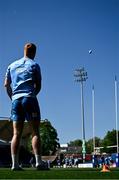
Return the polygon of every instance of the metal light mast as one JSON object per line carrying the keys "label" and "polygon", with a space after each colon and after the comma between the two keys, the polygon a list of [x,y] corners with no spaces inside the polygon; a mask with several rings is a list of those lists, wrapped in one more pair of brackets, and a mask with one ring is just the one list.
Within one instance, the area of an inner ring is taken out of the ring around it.
{"label": "metal light mast", "polygon": [[83,82],[87,80],[85,79],[89,78],[87,76],[87,72],[83,69],[85,68],[80,68],[82,69],[76,69],[75,72],[74,77],[75,75],[75,80],[76,82],[80,82],[81,86],[81,111],[82,125],[82,150],[83,158],[83,162],[85,162],[86,149],[85,138],[85,128],[84,113],[84,102],[83,87]]}
{"label": "metal light mast", "polygon": [[115,75],[115,109],[116,123],[116,134],[117,148],[117,155],[119,152],[119,146],[118,143],[119,145],[118,134],[118,114],[117,116],[118,112],[118,103],[117,90],[117,79]]}
{"label": "metal light mast", "polygon": [[94,114],[95,111],[94,106],[95,108],[94,104],[95,106],[94,102],[95,104],[94,93],[94,86],[93,84],[92,91],[92,112],[93,126],[93,152],[95,155],[95,112]]}

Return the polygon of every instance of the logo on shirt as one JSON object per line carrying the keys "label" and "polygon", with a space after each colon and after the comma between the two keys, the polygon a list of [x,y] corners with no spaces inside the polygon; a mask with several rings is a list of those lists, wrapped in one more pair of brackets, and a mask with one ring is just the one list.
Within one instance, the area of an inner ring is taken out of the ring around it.
{"label": "logo on shirt", "polygon": [[22,73],[27,70],[26,69],[25,67],[18,67],[20,68],[16,68],[16,72],[18,73]]}

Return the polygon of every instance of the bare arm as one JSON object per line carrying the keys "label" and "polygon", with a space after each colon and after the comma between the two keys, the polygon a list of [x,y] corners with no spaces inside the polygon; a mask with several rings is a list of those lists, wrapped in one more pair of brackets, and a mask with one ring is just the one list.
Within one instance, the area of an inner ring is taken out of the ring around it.
{"label": "bare arm", "polygon": [[40,91],[41,89],[41,82],[39,81],[38,80],[36,84],[35,82],[35,92],[36,96]]}
{"label": "bare arm", "polygon": [[11,100],[12,98],[12,90],[9,80],[6,78],[5,77],[4,85],[6,89],[7,93],[10,98]]}
{"label": "bare arm", "polygon": [[36,95],[40,92],[41,88],[41,80],[42,82],[41,71],[39,65],[36,66],[35,77],[35,93]]}

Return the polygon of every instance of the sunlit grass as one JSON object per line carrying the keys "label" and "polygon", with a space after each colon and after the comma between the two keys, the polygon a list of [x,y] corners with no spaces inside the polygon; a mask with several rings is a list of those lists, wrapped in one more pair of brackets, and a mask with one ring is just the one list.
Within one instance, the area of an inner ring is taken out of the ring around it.
{"label": "sunlit grass", "polygon": [[111,171],[106,173],[104,172],[100,172],[101,169],[88,169],[70,168],[64,168],[66,169],[60,168],[53,168],[48,171],[36,171],[35,169],[29,168],[25,168],[24,171],[11,171],[10,169],[6,168],[0,168],[0,179],[119,179],[119,168],[117,168],[111,169]]}

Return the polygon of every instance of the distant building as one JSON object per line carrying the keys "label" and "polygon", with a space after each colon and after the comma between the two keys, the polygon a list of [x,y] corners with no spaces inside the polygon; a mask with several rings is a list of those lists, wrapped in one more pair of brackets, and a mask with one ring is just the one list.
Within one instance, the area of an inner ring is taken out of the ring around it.
{"label": "distant building", "polygon": [[60,146],[59,153],[72,154],[79,154],[77,153],[81,154],[82,152],[82,147],[80,146],[70,146],[67,144],[60,144]]}

